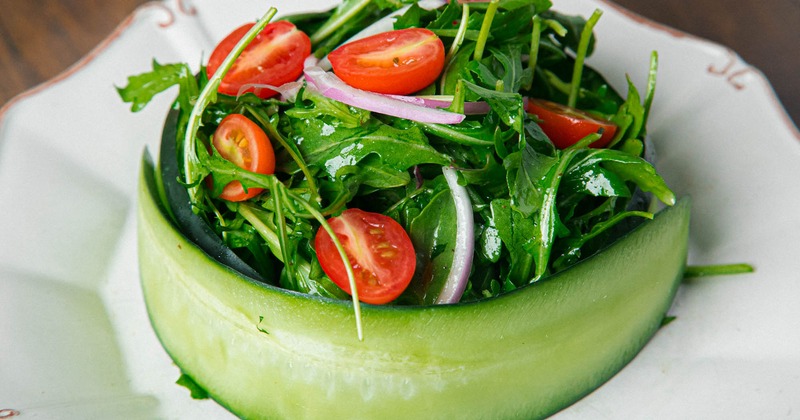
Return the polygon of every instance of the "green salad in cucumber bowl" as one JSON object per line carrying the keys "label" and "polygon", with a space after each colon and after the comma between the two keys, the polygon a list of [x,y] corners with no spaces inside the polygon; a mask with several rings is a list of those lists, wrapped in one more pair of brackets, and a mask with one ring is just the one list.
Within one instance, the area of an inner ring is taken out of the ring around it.
{"label": "green salad in cucumber bowl", "polygon": [[602,13],[585,18],[558,13],[547,0],[456,1],[350,0],[329,11],[277,17],[273,8],[259,21],[245,23],[221,41],[197,73],[187,63],[154,64],[152,72],[131,77],[118,93],[138,111],[155,95],[177,84],[180,92],[166,120],[158,162],[144,154],[139,195],[139,257],[143,292],[154,330],[195,394],[211,397],[237,415],[249,418],[537,418],[557,412],[603,384],[637,354],[662,323],[683,275],[687,250],[689,202],[676,199],[647,158],[646,121],[655,90],[656,54],[652,55],[648,83],[641,92],[631,82],[622,96],[584,62],[596,46],[592,32]]}

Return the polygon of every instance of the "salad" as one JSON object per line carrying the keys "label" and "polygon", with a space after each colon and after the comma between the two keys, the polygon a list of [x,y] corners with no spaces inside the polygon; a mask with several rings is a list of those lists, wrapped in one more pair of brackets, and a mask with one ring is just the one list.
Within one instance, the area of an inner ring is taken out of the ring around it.
{"label": "salad", "polygon": [[[551,275],[596,252],[643,218],[652,218],[638,192],[652,193],[669,206],[676,199],[645,157],[646,121],[654,90],[656,56],[644,96],[631,83],[625,100],[583,61],[595,47],[592,32],[601,12],[586,20],[550,10],[550,1],[442,2],[366,1],[347,1],[333,11],[288,17],[268,23],[256,34],[252,22],[235,30],[219,44],[197,76],[187,64],[155,64],[152,72],[132,77],[119,94],[138,111],[159,91],[179,85],[176,155],[181,183],[188,189],[193,209],[260,278],[291,290],[345,299],[351,291],[351,269],[361,302],[424,305],[487,299]],[[240,62],[230,63],[235,45],[247,36]],[[370,226],[381,226],[382,234],[369,233]]]}
{"label": "salad", "polygon": [[[333,10],[276,18],[273,8],[261,20],[238,27],[220,42],[197,73],[187,63],[153,64],[153,71],[131,77],[118,93],[137,112],[159,93],[178,85],[179,93],[165,125],[159,165],[149,186],[166,218],[209,255],[249,279],[326,302],[351,301],[360,341],[364,339],[361,312],[362,304],[417,308],[448,304],[491,301],[532,284],[546,282],[604,250],[654,216],[654,198],[671,207],[677,199],[648,160],[646,122],[654,95],[657,55],[652,54],[648,84],[642,92],[630,82],[624,96],[609,86],[603,76],[584,63],[596,45],[592,32],[603,12],[597,11],[587,19],[555,12],[549,0],[456,1],[346,0]],[[677,286],[664,283],[651,319],[662,318]],[[652,324],[630,344],[629,359],[654,331]],[[685,257],[685,236],[674,252],[680,271]],[[271,337],[274,330],[261,324],[268,317],[261,315],[253,328]],[[563,407],[577,397],[573,394],[541,410]],[[578,398],[600,383],[575,391]],[[672,214],[689,214],[686,204]],[[615,358],[613,365],[620,369],[625,362]]]}

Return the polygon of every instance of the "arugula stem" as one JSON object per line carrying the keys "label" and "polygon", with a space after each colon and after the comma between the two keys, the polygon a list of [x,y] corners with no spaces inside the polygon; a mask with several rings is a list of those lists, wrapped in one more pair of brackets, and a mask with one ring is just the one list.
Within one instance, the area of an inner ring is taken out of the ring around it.
{"label": "arugula stem", "polygon": [[435,135],[455,143],[471,146],[477,146],[492,147],[495,145],[493,141],[479,139],[459,132],[452,129],[447,125],[432,123],[426,123],[416,122],[424,131]]}
{"label": "arugula stem", "polygon": [[552,19],[544,19],[543,22],[560,37],[563,37],[567,35],[568,31],[561,23],[556,20]]}
{"label": "arugula stem", "polygon": [[462,4],[462,14],[458,29],[455,37],[446,56],[445,61],[446,65],[445,68],[449,67],[449,65],[458,51],[465,37],[468,25],[470,8],[468,4]]}
{"label": "arugula stem", "polygon": [[187,186],[191,204],[202,202],[200,196],[203,190],[199,187],[200,179],[195,179],[195,172],[200,163],[198,159],[196,145],[194,140],[201,124],[202,115],[209,103],[216,101],[217,90],[222,80],[242,52],[257,35],[271,20],[278,11],[272,6],[266,13],[242,38],[223,61],[218,70],[209,80],[200,93],[191,111],[183,143],[184,161],[184,182]]}
{"label": "arugula stem", "polygon": [[600,139],[603,135],[600,133],[593,133],[586,136],[577,142],[572,145],[568,146],[565,150],[576,150],[585,149],[589,147],[589,145]]}
{"label": "arugula stem", "polygon": [[415,190],[399,200],[383,212],[384,215],[388,215],[397,210],[401,206],[417,197],[419,195],[426,191],[426,189],[421,187]]}
{"label": "arugula stem", "polygon": [[284,258],[281,249],[280,240],[277,234],[264,221],[259,213],[265,213],[264,211],[252,205],[245,202],[239,203],[238,213],[248,221],[256,230],[265,241],[275,257],[280,261],[284,263]]}
{"label": "arugula stem", "polygon": [[532,21],[531,44],[529,54],[528,67],[531,72],[531,79],[524,88],[526,90],[530,90],[533,84],[533,80],[535,76],[535,70],[538,59],[539,48],[541,37],[541,23],[542,19],[537,15],[533,15]]}
{"label": "arugula stem", "polygon": [[491,0],[488,6],[483,20],[474,54],[474,60],[478,61],[482,59],[483,54],[489,35],[492,23],[493,20],[499,5],[499,0]]}
{"label": "arugula stem", "polygon": [[561,80],[556,74],[549,70],[544,70],[543,73],[545,77],[546,81],[551,87],[564,94],[569,95],[571,91],[571,85],[568,83]]}
{"label": "arugula stem", "polygon": [[285,219],[283,215],[282,201],[279,186],[283,188],[283,184],[278,181],[274,176],[270,178],[271,183],[270,187],[278,228],[278,239],[284,265],[284,269],[291,283],[295,283],[295,274],[294,265],[289,254],[288,247],[288,238],[286,232],[287,228]]}
{"label": "arugula stem", "polygon": [[469,13],[469,4],[462,4],[462,14],[458,30],[445,59],[445,64],[441,74],[443,74],[439,81],[439,89],[440,93],[444,94],[447,83],[447,75],[449,74],[449,70],[458,51],[464,39],[468,27]]}
{"label": "arugula stem", "polygon": [[748,264],[740,263],[739,264],[719,265],[693,266],[688,266],[684,273],[684,279],[706,277],[711,276],[726,275],[750,273],[755,271],[754,267]]}
{"label": "arugula stem", "polygon": [[373,1],[371,0],[355,0],[349,4],[345,0],[333,14],[330,19],[323,24],[315,33],[310,36],[311,43],[315,45],[322,41],[342,26],[349,20],[355,16],[368,5]]}
{"label": "arugula stem", "polygon": [[[204,197],[206,204],[212,211],[221,227],[225,227],[227,223],[221,212],[219,210],[214,204],[211,198],[206,194]],[[227,239],[227,233],[223,230],[222,235],[223,239]]]}
{"label": "arugula stem", "polygon": [[643,126],[646,124],[654,97],[656,85],[656,80],[658,65],[658,55],[657,51],[653,51],[651,54],[650,64],[648,78],[647,88],[645,96],[644,107]]}
{"label": "arugula stem", "polygon": [[299,203],[320,222],[321,226],[330,236],[344,264],[351,290],[351,295],[354,308],[357,331],[359,341],[363,341],[363,331],[361,315],[361,309],[353,269],[348,257],[338,237],[322,215],[305,200],[289,191],[285,191],[286,195]]}
{"label": "arugula stem", "polygon": [[574,108],[576,105],[581,83],[583,68],[589,46],[592,36],[593,29],[603,13],[600,9],[596,9],[587,21],[581,34],[576,57],[573,69],[570,92],[567,105]]}
{"label": "arugula stem", "polygon": [[464,112],[464,104],[466,93],[464,85],[463,79],[459,79],[457,82],[451,103],[447,109],[448,111],[456,113],[463,114]]}

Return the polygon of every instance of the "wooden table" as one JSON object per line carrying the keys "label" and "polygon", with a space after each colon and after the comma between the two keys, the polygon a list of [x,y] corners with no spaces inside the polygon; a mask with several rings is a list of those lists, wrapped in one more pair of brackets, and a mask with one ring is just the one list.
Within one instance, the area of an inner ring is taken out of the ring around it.
{"label": "wooden table", "polygon": [[[765,0],[733,3],[729,0],[616,0],[619,4],[641,15],[675,28],[725,45],[737,52],[748,62],[766,74],[795,124],[800,124],[800,49],[800,0]],[[0,23],[0,107],[16,95],[59,74],[92,49],[144,0],[4,0]]]}

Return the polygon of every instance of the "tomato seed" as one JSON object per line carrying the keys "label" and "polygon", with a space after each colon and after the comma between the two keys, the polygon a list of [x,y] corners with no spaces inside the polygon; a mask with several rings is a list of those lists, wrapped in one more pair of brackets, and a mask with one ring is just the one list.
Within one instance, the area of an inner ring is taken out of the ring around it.
{"label": "tomato seed", "polygon": [[397,256],[397,251],[393,249],[391,249],[381,253],[380,256],[387,259],[391,259]]}

